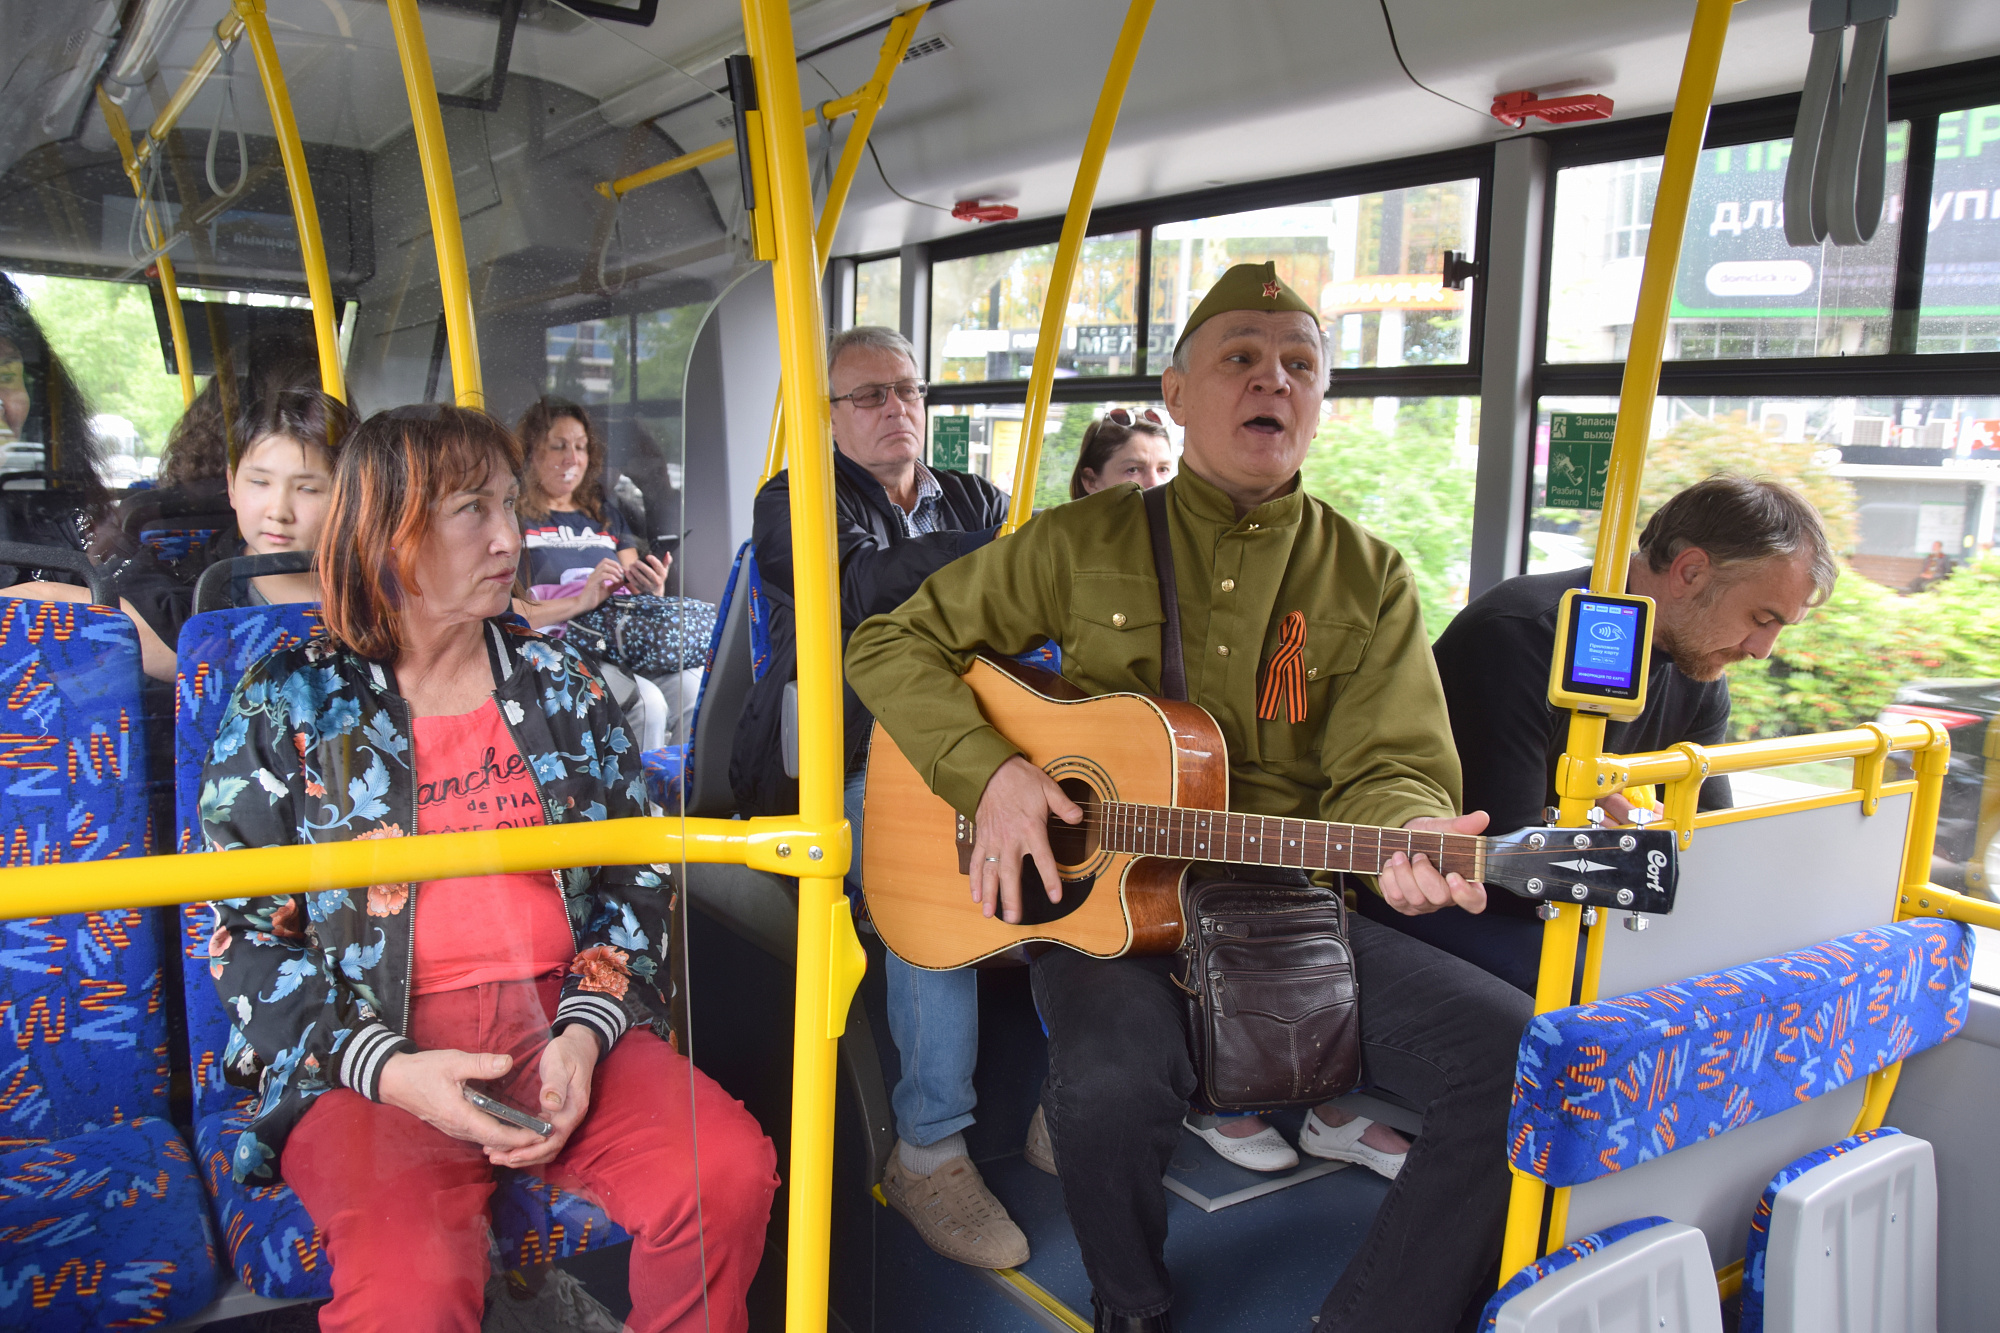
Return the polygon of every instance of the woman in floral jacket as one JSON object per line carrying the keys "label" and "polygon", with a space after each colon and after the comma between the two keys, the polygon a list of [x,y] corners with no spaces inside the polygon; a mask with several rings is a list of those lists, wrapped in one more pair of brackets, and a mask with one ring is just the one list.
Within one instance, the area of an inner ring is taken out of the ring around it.
{"label": "woman in floral jacket", "polygon": [[[290,1183],[329,1242],[335,1299],[321,1314],[321,1329],[478,1329],[488,1261],[486,1208],[497,1166],[529,1170],[597,1199],[635,1238],[630,1275],[634,1329],[741,1329],[776,1179],[773,1147],[743,1108],[662,1039],[668,1013],[667,930],[672,891],[665,868],[609,865],[217,902],[210,970],[233,1023],[226,1072],[261,1095],[232,1163],[238,1180]],[[483,412],[427,406],[376,415],[343,449],[318,557],[327,635],[265,657],[238,684],[205,773],[200,815],[215,850],[635,817],[647,812],[637,752],[600,680],[571,653],[505,617],[522,541],[513,511],[520,446]],[[545,1135],[475,1108],[467,1091],[485,1094],[549,1124]]]}

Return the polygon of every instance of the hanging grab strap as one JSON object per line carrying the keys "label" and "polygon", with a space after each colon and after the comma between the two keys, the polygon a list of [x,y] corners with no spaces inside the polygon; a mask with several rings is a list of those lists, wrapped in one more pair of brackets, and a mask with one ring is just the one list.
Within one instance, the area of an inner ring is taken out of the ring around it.
{"label": "hanging grab strap", "polygon": [[[1838,247],[1868,244],[1880,224],[1885,193],[1887,108],[1887,25],[1897,12],[1898,0],[1812,0],[1809,22],[1813,43],[1789,160],[1784,194],[1785,228],[1789,244],[1814,247],[1830,237]],[[1851,58],[1843,80],[1843,54],[1848,27],[1856,28]]]}

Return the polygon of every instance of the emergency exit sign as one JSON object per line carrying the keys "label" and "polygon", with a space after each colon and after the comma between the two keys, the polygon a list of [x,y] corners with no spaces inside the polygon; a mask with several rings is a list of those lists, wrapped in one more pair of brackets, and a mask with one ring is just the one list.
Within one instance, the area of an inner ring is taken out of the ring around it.
{"label": "emergency exit sign", "polygon": [[971,417],[964,415],[938,415],[931,420],[932,438],[930,464],[936,467],[963,471],[968,469],[969,458]]}
{"label": "emergency exit sign", "polygon": [[1616,420],[1616,414],[1551,412],[1544,506],[1579,509],[1601,509]]}

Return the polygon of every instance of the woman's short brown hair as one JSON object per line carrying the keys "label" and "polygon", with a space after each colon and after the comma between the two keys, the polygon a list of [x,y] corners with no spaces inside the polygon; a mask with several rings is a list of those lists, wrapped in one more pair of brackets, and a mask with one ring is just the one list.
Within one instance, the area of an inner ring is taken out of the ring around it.
{"label": "woman's short brown hair", "polygon": [[586,409],[573,401],[547,394],[529,406],[514,427],[523,452],[522,487],[518,511],[524,518],[541,519],[549,512],[549,496],[541,489],[535,468],[526,465],[543,445],[557,421],[566,417],[577,421],[586,434],[587,458],[584,472],[571,496],[571,503],[598,524],[606,523],[603,482],[606,465],[606,447]]}
{"label": "woman's short brown hair", "polygon": [[373,661],[393,661],[403,645],[400,622],[403,589],[415,586],[415,562],[443,500],[455,493],[483,485],[496,469],[512,477],[521,471],[522,447],[504,425],[484,412],[436,403],[377,412],[348,436],[337,462],[332,493],[317,552],[325,629],[338,644]]}

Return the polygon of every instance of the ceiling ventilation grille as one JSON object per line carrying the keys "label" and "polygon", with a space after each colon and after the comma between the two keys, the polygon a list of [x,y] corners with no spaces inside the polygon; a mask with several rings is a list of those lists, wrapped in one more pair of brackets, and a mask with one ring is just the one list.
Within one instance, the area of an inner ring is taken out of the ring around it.
{"label": "ceiling ventilation grille", "polygon": [[940,35],[933,35],[914,42],[903,56],[902,63],[907,63],[936,54],[955,49],[952,43],[946,38]]}

